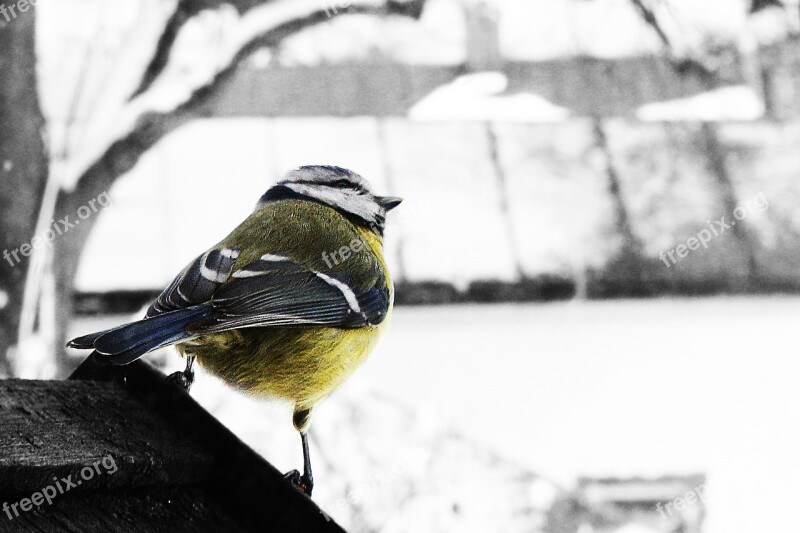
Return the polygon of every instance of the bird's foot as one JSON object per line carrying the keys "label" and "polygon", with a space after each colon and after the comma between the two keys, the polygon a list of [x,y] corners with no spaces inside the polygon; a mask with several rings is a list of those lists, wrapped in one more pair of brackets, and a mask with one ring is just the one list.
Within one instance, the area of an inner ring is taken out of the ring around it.
{"label": "bird's foot", "polygon": [[295,487],[303,492],[308,496],[311,496],[313,488],[313,481],[308,476],[300,474],[299,470],[292,470],[284,475],[284,479],[290,482]]}
{"label": "bird's foot", "polygon": [[188,393],[190,390],[194,381],[194,372],[189,372],[183,371],[181,372],[176,372],[168,376],[165,381],[168,383],[181,388]]}

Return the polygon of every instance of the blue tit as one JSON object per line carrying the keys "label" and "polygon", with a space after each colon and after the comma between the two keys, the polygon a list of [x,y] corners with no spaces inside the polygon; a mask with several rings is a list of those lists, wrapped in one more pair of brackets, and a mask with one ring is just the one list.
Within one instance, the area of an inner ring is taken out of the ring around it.
{"label": "blue tit", "polygon": [[188,389],[193,381],[193,360],[231,386],[258,396],[278,397],[294,404],[293,424],[300,434],[304,457],[304,474],[294,471],[286,476],[310,495],[313,485],[307,437],[313,407],[343,383],[367,357],[388,325],[393,302],[393,286],[383,255],[383,237],[386,214],[403,200],[373,195],[367,181],[354,172],[334,166],[305,166],[291,172],[261,197],[253,213],[227,237],[191,262],[156,299],[142,320],[71,340],[68,347],[94,350],[92,355],[99,363],[126,365],[154,350],[174,344],[187,361],[186,370],[170,377]]}

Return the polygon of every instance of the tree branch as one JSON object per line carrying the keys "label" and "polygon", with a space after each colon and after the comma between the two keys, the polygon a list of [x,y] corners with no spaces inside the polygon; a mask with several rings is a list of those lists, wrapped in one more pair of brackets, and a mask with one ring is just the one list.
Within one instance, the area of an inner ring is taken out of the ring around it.
{"label": "tree branch", "polygon": [[661,26],[653,10],[646,6],[644,4],[642,0],[631,0],[634,5],[640,13],[643,19],[657,34],[659,38],[668,49],[672,50],[672,45],[670,40]]}
{"label": "tree branch", "polygon": [[[154,54],[143,75],[142,80],[130,99],[133,99],[147,91],[167,66],[172,50],[180,31],[186,23],[203,10],[217,8],[223,5],[229,5],[242,15],[255,7],[269,3],[275,0],[179,0],[175,10],[168,20],[160,37]],[[420,18],[424,4],[424,0],[387,0],[385,7],[386,11],[390,13],[415,18]],[[358,11],[358,6],[351,6],[347,8],[338,7],[334,11],[335,0],[331,0],[329,8],[320,12],[325,13],[325,19],[329,19],[338,12],[345,13],[352,13]],[[343,1],[338,3],[344,5]]]}
{"label": "tree branch", "polygon": [[203,10],[217,8],[225,4],[232,6],[241,14],[258,5],[267,3],[273,0],[179,0],[174,11],[168,20],[160,37],[154,54],[143,75],[139,85],[131,97],[131,100],[147,91],[162,72],[168,63],[174,45],[181,30],[186,23]]}
{"label": "tree branch", "polygon": [[643,0],[630,0],[639,12],[646,24],[654,30],[664,45],[677,72],[685,76],[694,75],[710,86],[715,78],[714,73],[701,62],[694,58],[690,57],[682,57],[676,53],[672,41],[664,30],[655,13],[652,9],[644,4]]}

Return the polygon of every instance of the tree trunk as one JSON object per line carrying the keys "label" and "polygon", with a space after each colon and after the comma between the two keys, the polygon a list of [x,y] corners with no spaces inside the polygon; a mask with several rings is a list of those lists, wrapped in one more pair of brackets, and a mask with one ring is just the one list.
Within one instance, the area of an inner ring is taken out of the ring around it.
{"label": "tree trunk", "polygon": [[0,19],[0,246],[3,254],[0,270],[0,374],[11,375],[9,356],[16,343],[26,274],[29,264],[29,255],[41,200],[48,172],[48,161],[43,137],[44,121],[38,101],[35,46],[35,9],[31,9],[8,22]]}

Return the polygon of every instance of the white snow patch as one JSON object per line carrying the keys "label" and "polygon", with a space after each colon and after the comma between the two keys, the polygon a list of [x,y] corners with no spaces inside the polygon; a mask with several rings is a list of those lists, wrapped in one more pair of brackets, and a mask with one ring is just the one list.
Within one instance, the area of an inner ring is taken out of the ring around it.
{"label": "white snow patch", "polygon": [[730,86],[706,92],[690,97],[644,105],[637,110],[637,116],[641,121],[749,121],[761,119],[765,113],[764,104],[751,88],[747,86]]}
{"label": "white snow patch", "polygon": [[51,345],[43,335],[30,335],[10,350],[10,357],[13,368],[13,375],[22,379],[52,379],[56,372],[55,362],[50,351]]}
{"label": "white snow patch", "polygon": [[542,97],[531,93],[523,93],[503,95],[508,85],[508,78],[500,72],[481,72],[460,77],[450,83],[438,88],[412,107],[409,113],[410,118],[417,120],[433,120],[437,121],[452,120],[546,122],[559,122],[567,119],[571,113],[568,109],[554,105]]}
{"label": "white snow patch", "polygon": [[660,530],[653,527],[649,527],[643,524],[628,524],[613,532],[616,533],[659,533]]}

